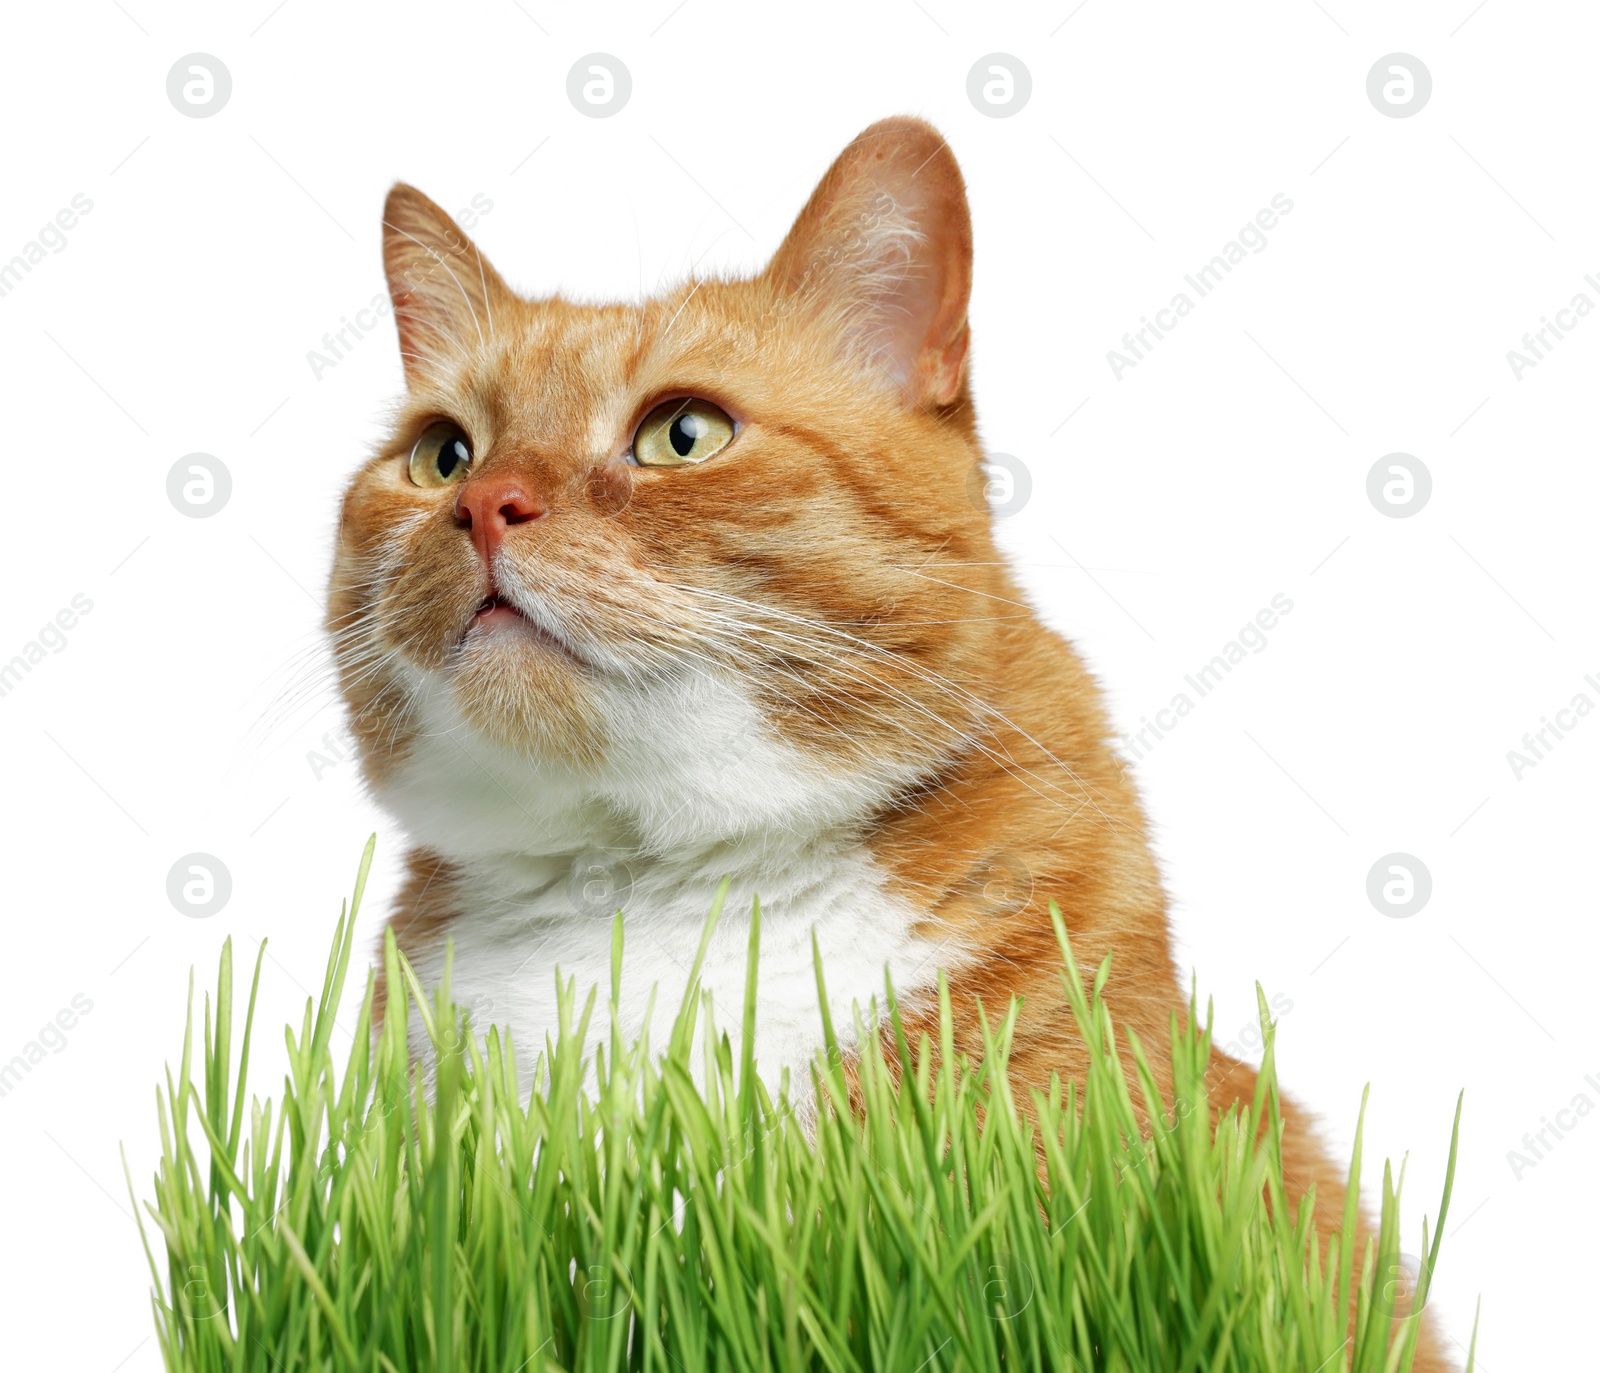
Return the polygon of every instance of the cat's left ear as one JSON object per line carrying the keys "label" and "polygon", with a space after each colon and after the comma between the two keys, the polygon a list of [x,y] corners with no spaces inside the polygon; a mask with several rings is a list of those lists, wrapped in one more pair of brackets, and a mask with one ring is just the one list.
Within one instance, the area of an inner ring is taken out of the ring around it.
{"label": "cat's left ear", "polygon": [[845,333],[847,345],[873,362],[913,405],[948,405],[963,392],[968,346],[967,309],[972,275],[972,232],[963,179],[952,151],[937,130],[921,120],[899,116],[872,125],[851,142],[822,179],[766,271],[767,281],[801,307],[816,310]]}
{"label": "cat's left ear", "polygon": [[512,295],[500,277],[451,217],[423,193],[402,182],[392,188],[385,202],[383,222],[383,257],[408,384],[414,385],[436,362],[456,359],[489,341],[494,336],[496,311],[503,312]]}

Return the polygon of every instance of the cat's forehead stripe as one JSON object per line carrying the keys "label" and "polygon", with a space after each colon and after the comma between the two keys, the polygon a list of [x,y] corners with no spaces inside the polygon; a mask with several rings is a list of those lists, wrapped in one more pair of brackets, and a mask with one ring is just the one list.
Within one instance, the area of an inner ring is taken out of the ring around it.
{"label": "cat's forehead stripe", "polygon": [[669,388],[687,380],[682,371],[689,362],[748,354],[755,338],[749,329],[708,315],[709,292],[693,285],[665,299],[638,306],[581,306],[562,301],[522,302],[522,312],[497,322],[497,336],[481,366],[467,369],[460,383],[494,419],[496,441],[554,444],[595,457],[614,455],[621,433],[646,390]]}

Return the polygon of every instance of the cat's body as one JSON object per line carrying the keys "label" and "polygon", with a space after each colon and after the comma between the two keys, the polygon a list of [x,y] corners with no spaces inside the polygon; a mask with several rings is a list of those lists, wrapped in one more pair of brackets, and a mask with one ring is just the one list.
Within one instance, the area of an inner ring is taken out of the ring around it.
{"label": "cat's body", "polygon": [[[821,1034],[811,957],[816,933],[836,1024],[850,1045],[851,1006],[882,995],[886,968],[916,1036],[931,1027],[937,970],[949,978],[960,1050],[977,1055],[977,1001],[995,1015],[1023,996],[1011,1077],[1027,1085],[1080,1075],[1086,1062],[1062,993],[1048,902],[1059,904],[1082,966],[1114,955],[1106,999],[1118,1023],[1158,1046],[1187,999],[1171,957],[1164,896],[1134,791],[1113,752],[1096,689],[1076,654],[1031,611],[993,543],[966,371],[971,244],[964,189],[951,152],[926,124],[890,119],[860,136],[830,170],[766,272],[750,281],[700,281],[636,308],[517,298],[441,211],[409,187],[390,194],[384,244],[410,390],[391,442],[358,474],[345,500],[328,617],[368,781],[413,837],[412,870],[391,925],[426,982],[454,942],[453,993],[478,1019],[509,1025],[527,1067],[555,1026],[554,968],[588,986],[606,981],[614,906],[627,915],[623,1028],[639,1030],[656,987],[655,1043],[679,1000],[707,910],[725,877],[731,889],[704,977],[727,1026],[742,1003],[750,901],[763,904],[757,1056],[769,1081],[786,1068],[802,1096]],[[1326,1235],[1343,1211],[1343,1175],[1289,1102],[1284,1163],[1291,1195],[1315,1186],[1318,1229]],[[1214,1107],[1251,1097],[1254,1072],[1217,1054]],[[1446,1368],[1426,1333],[1418,1373]]]}

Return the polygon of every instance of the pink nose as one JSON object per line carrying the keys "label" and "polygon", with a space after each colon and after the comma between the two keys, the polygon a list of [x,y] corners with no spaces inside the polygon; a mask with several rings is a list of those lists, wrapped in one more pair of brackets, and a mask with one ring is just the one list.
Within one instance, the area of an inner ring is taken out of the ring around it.
{"label": "pink nose", "polygon": [[547,508],[517,476],[506,474],[493,474],[469,479],[462,487],[455,504],[455,515],[458,523],[469,531],[476,547],[486,566],[490,564],[510,526],[538,519],[547,513]]}

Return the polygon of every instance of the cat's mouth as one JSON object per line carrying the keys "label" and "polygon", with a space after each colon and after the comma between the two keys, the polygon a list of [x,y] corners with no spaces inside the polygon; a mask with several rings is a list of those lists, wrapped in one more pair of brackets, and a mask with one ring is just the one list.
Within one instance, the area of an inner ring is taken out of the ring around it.
{"label": "cat's mouth", "polygon": [[492,591],[480,602],[462,638],[477,632],[509,632],[516,633],[577,663],[583,661],[565,641],[533,620],[512,602],[497,592]]}
{"label": "cat's mouth", "polygon": [[476,610],[473,621],[473,625],[521,621],[530,625],[533,623],[514,605],[504,597],[498,594],[490,594],[485,597]]}

